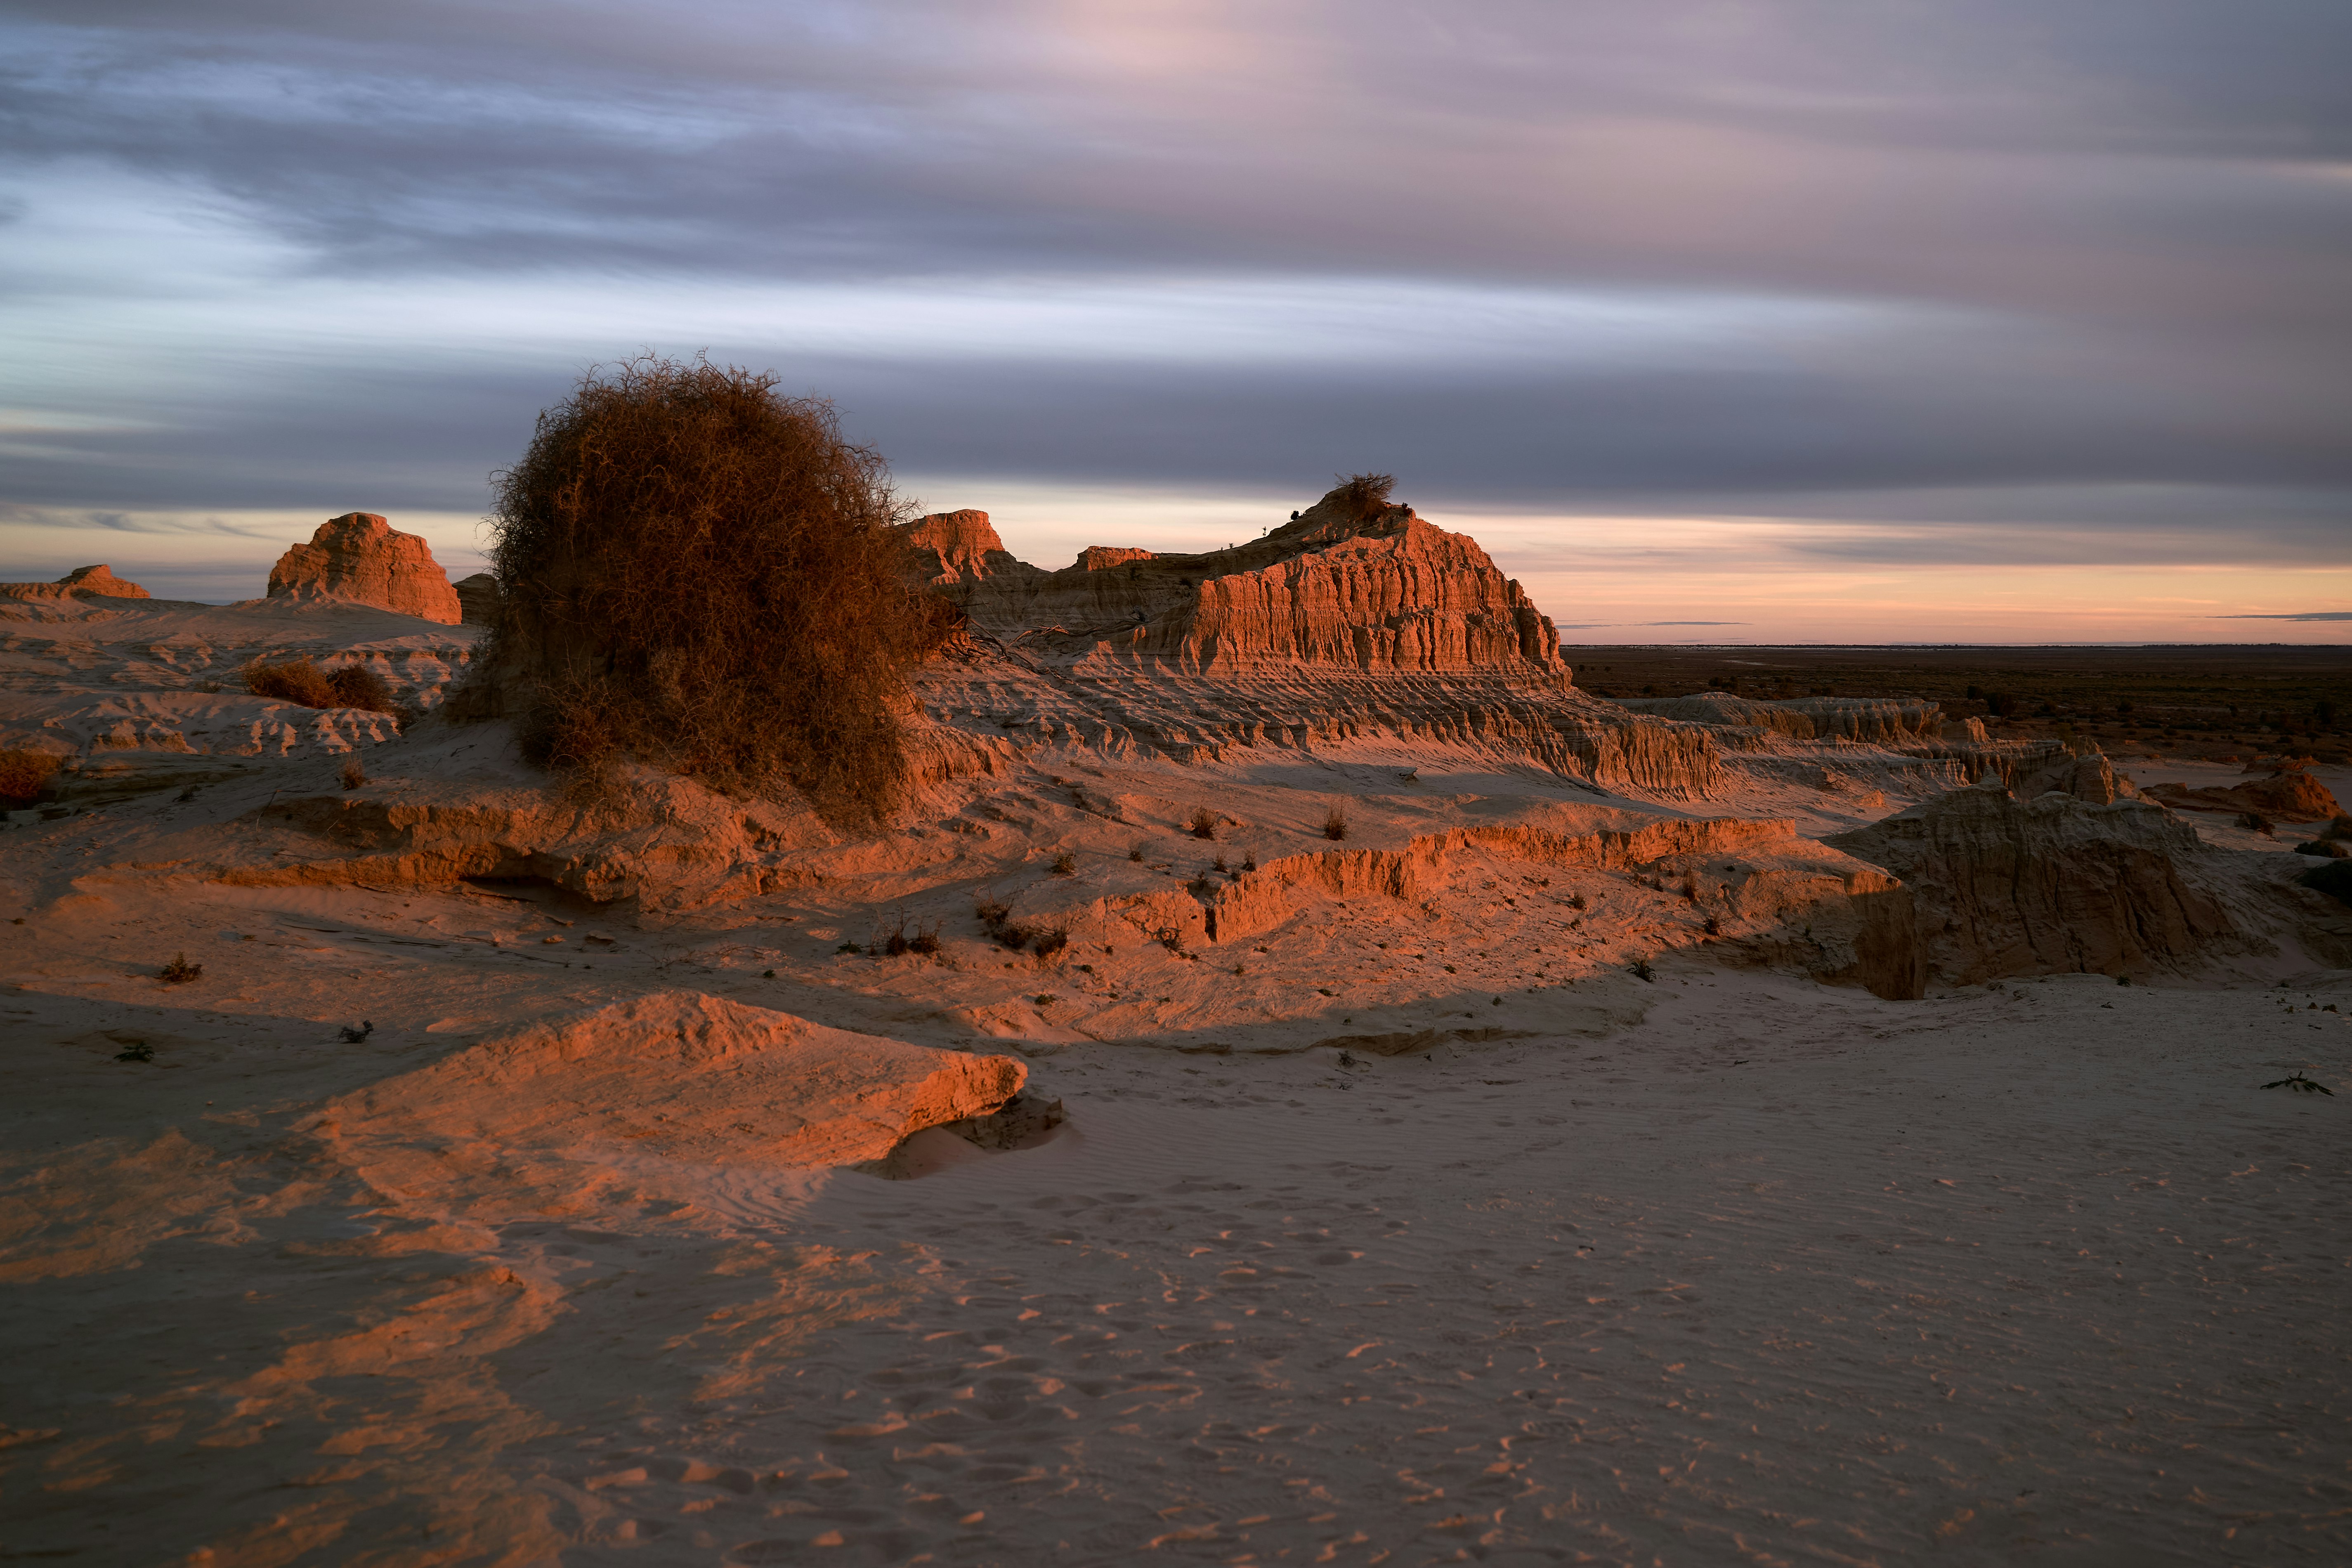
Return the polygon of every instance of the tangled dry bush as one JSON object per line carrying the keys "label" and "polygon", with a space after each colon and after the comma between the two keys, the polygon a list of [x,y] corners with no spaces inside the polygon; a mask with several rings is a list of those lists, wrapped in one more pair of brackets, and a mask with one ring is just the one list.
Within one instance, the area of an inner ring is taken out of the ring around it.
{"label": "tangled dry bush", "polygon": [[63,759],[48,752],[23,750],[0,750],[0,809],[21,809],[32,806],[47,785],[51,775],[60,767]]}
{"label": "tangled dry bush", "polygon": [[587,374],[566,402],[543,413],[524,458],[499,479],[492,554],[503,597],[488,662],[519,677],[530,695],[520,730],[533,760],[594,777],[625,755],[730,790],[766,793],[789,784],[836,823],[866,824],[887,813],[905,790],[905,675],[949,636],[955,612],[899,578],[898,509],[878,454],[844,440],[828,403],[778,395],[774,375],[647,357]]}
{"label": "tangled dry bush", "polygon": [[242,667],[239,674],[250,694],[316,709],[346,707],[389,713],[396,710],[389,685],[364,664],[348,663],[324,672],[306,657],[271,665],[257,657]]}
{"label": "tangled dry bush", "polygon": [[1391,475],[1365,473],[1339,478],[1339,499],[1358,521],[1369,521],[1388,510],[1395,479]]}

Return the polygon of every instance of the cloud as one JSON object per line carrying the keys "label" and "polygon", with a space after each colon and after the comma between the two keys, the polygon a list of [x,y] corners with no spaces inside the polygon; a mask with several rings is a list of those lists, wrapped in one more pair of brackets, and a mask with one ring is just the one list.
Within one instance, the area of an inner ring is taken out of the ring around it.
{"label": "cloud", "polygon": [[1423,509],[1724,517],[1746,547],[1822,568],[2116,561],[2342,563],[2352,508],[2352,98],[2340,90],[2352,11],[2307,0],[1991,0],[1964,7],[1876,7],[1801,0],[1715,7],[1304,1],[1144,7],[1092,0],[643,6],[416,0],[362,7],[232,0],[193,13],[149,0],[17,0],[0,26],[0,438],[6,500],[79,512],[469,511],[583,366],[646,346],[775,367],[907,469],[1010,486],[1030,481],[1310,496],[1332,471],[1394,470]]}
{"label": "cloud", "polygon": [[2288,614],[2233,615],[2211,616],[2206,618],[2276,620],[2296,622],[2327,622],[2352,621],[2352,611],[2336,611],[2332,612],[2314,612]]}

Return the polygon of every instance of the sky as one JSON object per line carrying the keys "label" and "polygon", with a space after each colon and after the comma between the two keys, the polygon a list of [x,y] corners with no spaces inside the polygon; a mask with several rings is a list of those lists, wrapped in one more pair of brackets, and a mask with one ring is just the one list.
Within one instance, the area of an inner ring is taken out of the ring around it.
{"label": "sky", "polygon": [[427,537],[454,576],[479,568],[489,479],[587,369],[646,351],[775,370],[787,392],[824,395],[925,507],[986,509],[1016,554],[1058,565],[1092,542],[1192,550],[1251,537],[1352,471],[1387,471],[1423,516],[1475,536],[1574,641],[2352,641],[2352,8],[2336,0],[861,0],[860,4],[0,0],[0,578],[52,577],[97,560],[166,595],[224,601],[259,594],[270,561],[330,515],[364,509]]}

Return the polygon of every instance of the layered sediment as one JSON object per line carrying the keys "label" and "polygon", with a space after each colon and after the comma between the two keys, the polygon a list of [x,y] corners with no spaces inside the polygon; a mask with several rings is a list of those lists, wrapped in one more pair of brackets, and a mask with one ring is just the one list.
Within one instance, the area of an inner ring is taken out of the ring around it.
{"label": "layered sediment", "polygon": [[464,623],[462,601],[422,537],[393,530],[381,515],[353,512],[330,520],[320,527],[310,542],[290,547],[273,568],[268,584],[268,596],[322,596],[352,600],[450,626]]}

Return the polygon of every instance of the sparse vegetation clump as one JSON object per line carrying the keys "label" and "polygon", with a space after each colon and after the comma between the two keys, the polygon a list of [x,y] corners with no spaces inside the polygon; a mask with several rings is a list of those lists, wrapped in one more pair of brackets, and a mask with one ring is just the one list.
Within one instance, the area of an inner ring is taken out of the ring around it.
{"label": "sparse vegetation clump", "polygon": [[1059,877],[1067,877],[1074,876],[1077,870],[1074,854],[1066,850],[1056,855],[1051,866],[1051,874]]}
{"label": "sparse vegetation clump", "polygon": [[61,757],[45,752],[0,749],[0,809],[24,809],[35,804],[64,761]]}
{"label": "sparse vegetation clump", "polygon": [[899,579],[898,507],[879,454],[845,440],[829,403],[779,395],[775,375],[648,357],[588,373],[565,402],[542,413],[528,451],[499,480],[492,531],[502,603],[488,663],[520,688],[521,737],[534,762],[597,777],[625,756],[747,794],[795,788],[834,822],[859,826],[882,818],[902,796],[908,773],[902,734],[906,672],[935,650],[952,628],[954,610]]}
{"label": "sparse vegetation clump", "polygon": [[1217,817],[1214,812],[1204,806],[1194,809],[1187,824],[1189,832],[1195,837],[1213,841],[1216,838]]}
{"label": "sparse vegetation clump", "polygon": [[364,767],[356,756],[345,759],[339,771],[339,781],[345,791],[354,790],[362,786],[368,782]]}
{"label": "sparse vegetation clump", "polygon": [[1323,837],[1333,841],[1343,841],[1348,837],[1349,828],[1346,816],[1340,808],[1334,806],[1328,811],[1322,828]]}
{"label": "sparse vegetation clump", "polygon": [[904,912],[899,910],[890,927],[878,928],[866,951],[877,956],[901,956],[910,953],[926,956],[933,955],[940,951],[938,924],[911,924]]}
{"label": "sparse vegetation clump", "polygon": [[174,984],[193,982],[202,977],[204,971],[202,964],[193,964],[188,962],[185,953],[182,951],[159,971],[158,978],[165,984]]}
{"label": "sparse vegetation clump", "polygon": [[323,671],[307,657],[270,664],[258,656],[240,668],[240,676],[250,694],[315,709],[347,707],[388,713],[396,710],[389,685],[368,666],[354,661]]}
{"label": "sparse vegetation clump", "polygon": [[1394,476],[1374,473],[1362,473],[1350,476],[1339,476],[1338,500],[1356,521],[1370,521],[1390,510],[1390,498],[1395,484]]}

